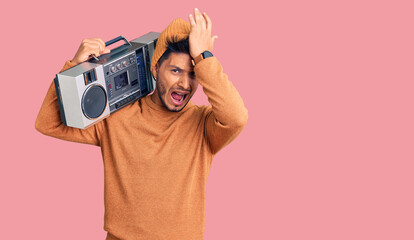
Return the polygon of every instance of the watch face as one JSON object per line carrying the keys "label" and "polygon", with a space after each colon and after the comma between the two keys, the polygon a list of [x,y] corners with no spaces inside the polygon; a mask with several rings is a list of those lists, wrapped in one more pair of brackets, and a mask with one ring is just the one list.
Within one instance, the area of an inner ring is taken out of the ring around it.
{"label": "watch face", "polygon": [[209,57],[213,57],[213,54],[212,53],[208,51],[205,51],[201,54],[203,54],[203,57],[204,59]]}

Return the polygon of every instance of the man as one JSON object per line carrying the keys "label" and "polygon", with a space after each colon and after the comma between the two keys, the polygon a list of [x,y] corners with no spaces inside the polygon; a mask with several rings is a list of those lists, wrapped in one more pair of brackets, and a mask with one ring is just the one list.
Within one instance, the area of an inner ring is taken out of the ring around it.
{"label": "man", "polygon": [[[104,186],[105,206],[104,229],[108,232],[107,239],[164,239],[191,240],[204,238],[205,205],[206,183],[213,156],[239,134],[247,122],[247,111],[239,94],[227,77],[218,61],[211,53],[216,36],[211,36],[212,23],[207,15],[196,10],[189,16],[190,24],[182,19],[174,20],[160,35],[152,58],[151,71],[157,82],[155,93],[129,105],[94,125],[84,130],[67,127],[60,120],[59,110],[53,82],[46,96],[36,122],[36,129],[44,134],[66,140],[96,145],[101,147],[104,163]],[[62,71],[86,60],[92,54],[98,55],[109,52],[101,39],[86,39],[82,43],[74,58],[66,63]],[[190,100],[198,85],[201,84],[211,106],[196,106]]]}

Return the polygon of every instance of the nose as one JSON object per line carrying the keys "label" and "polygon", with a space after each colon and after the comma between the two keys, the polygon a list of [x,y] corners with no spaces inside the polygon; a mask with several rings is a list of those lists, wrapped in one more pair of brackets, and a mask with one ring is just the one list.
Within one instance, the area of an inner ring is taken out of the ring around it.
{"label": "nose", "polygon": [[185,90],[189,90],[190,88],[190,80],[191,80],[187,74],[183,74],[180,78],[178,82],[178,86],[184,89]]}

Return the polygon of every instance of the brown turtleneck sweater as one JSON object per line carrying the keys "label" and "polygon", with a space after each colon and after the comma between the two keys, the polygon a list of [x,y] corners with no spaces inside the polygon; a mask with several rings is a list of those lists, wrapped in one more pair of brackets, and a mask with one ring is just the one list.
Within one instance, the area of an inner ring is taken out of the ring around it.
{"label": "brown turtleneck sweater", "polygon": [[[36,129],[44,134],[65,140],[96,145],[101,147],[104,165],[104,195],[105,209],[104,228],[108,233],[107,239],[135,240],[140,239],[149,240],[153,239],[198,240],[204,238],[205,207],[207,178],[214,154],[233,140],[242,130],[247,122],[248,114],[240,95],[224,73],[219,62],[214,56],[201,61],[194,68],[198,82],[201,84],[211,106],[197,106],[190,102],[181,112],[170,112],[162,106],[157,105],[147,96],[129,105],[94,125],[84,130],[68,127],[61,122],[54,83],[50,87],[36,121]],[[62,71],[74,66],[67,61]]]}

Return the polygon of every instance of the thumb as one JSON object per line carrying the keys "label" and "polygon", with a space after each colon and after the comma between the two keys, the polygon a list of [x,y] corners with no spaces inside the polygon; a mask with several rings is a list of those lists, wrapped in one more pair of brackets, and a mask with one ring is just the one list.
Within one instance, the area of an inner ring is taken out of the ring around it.
{"label": "thumb", "polygon": [[102,53],[103,54],[111,53],[110,52],[111,50],[109,48],[105,48]]}
{"label": "thumb", "polygon": [[212,42],[213,46],[215,42],[217,38],[218,40],[218,36],[216,35],[212,37]]}

